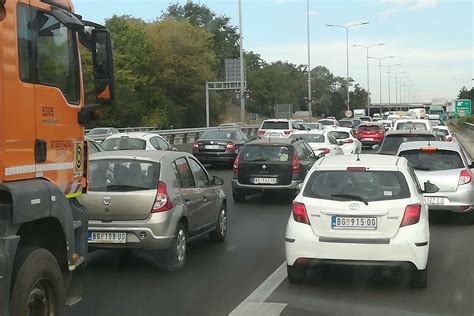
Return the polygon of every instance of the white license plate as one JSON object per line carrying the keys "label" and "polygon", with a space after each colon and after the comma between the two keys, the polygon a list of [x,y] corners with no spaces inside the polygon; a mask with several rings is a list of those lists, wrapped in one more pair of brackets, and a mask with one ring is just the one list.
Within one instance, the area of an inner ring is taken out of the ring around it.
{"label": "white license plate", "polygon": [[88,237],[88,242],[91,243],[116,243],[121,244],[126,243],[127,239],[127,233],[123,232],[89,232]]}
{"label": "white license plate", "polygon": [[444,197],[425,197],[426,201],[427,201],[428,205],[443,205],[444,203]]}
{"label": "white license plate", "polygon": [[205,145],[205,149],[219,149],[219,145]]}
{"label": "white license plate", "polygon": [[374,139],[372,138],[363,138],[362,141],[374,141]]}
{"label": "white license plate", "polygon": [[275,184],[277,183],[277,179],[275,178],[253,178],[252,181],[255,184]]}
{"label": "white license plate", "polygon": [[377,217],[350,217],[336,216],[332,216],[331,221],[331,225],[333,229],[348,229],[369,230],[373,230],[377,229]]}

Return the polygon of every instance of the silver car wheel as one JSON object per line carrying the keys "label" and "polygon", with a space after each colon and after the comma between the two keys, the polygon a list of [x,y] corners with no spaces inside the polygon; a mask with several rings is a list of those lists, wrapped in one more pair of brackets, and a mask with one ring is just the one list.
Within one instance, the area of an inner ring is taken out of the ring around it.
{"label": "silver car wheel", "polygon": [[177,258],[179,262],[181,262],[185,259],[186,251],[186,235],[184,230],[182,229],[181,228],[178,232],[177,237],[177,241],[176,245],[177,249]]}
{"label": "silver car wheel", "polygon": [[224,236],[226,235],[227,227],[227,221],[226,210],[224,209],[222,209],[220,215],[220,219],[219,226],[221,235]]}

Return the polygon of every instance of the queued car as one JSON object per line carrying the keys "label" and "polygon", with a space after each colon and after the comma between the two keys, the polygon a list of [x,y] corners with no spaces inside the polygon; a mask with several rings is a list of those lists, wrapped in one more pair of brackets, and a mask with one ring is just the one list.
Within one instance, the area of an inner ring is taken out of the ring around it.
{"label": "queued car", "polygon": [[459,213],[467,214],[469,222],[474,224],[474,190],[473,173],[474,164],[468,162],[462,150],[458,144],[450,142],[438,142],[440,141],[428,142],[424,141],[422,142],[412,142],[402,144],[399,149],[398,156],[406,158],[412,166],[419,181],[423,182],[429,181],[439,187],[439,191],[434,194],[425,194],[425,198],[429,206],[430,211],[439,211],[444,210]]}
{"label": "queued car", "polygon": [[261,137],[277,138],[278,137],[283,138],[287,137],[296,130],[299,130],[300,128],[298,125],[298,123],[292,120],[284,119],[271,119],[267,120],[264,120],[261,125],[256,134]]}
{"label": "queued car", "polygon": [[322,155],[340,155],[345,154],[341,147],[345,143],[342,141],[338,142],[334,136],[326,130],[322,131],[298,131],[292,134],[291,138],[298,138],[302,139],[307,142],[313,151],[317,156]]}
{"label": "queued car", "polygon": [[99,128],[94,128],[90,130],[87,134],[88,137],[94,141],[98,142],[102,142],[104,140],[108,137],[114,134],[118,134],[119,132],[116,128],[110,127],[101,127]]}
{"label": "queued car", "polygon": [[337,120],[336,119],[326,118],[325,119],[321,119],[316,122],[322,124],[324,128],[335,127],[339,126],[339,124]]}
{"label": "queued car", "polygon": [[409,119],[407,120],[403,119],[402,119],[395,121],[393,129],[396,130],[426,130],[431,131],[432,127],[431,123],[427,120],[423,119]]}
{"label": "queued car", "polygon": [[113,134],[103,141],[102,146],[105,151],[130,150],[155,150],[176,151],[176,148],[171,145],[161,136],[155,133],[139,132],[134,132],[130,133],[123,133]]}
{"label": "queued car", "polygon": [[[338,121],[340,127],[344,127],[353,129],[358,125],[356,121],[353,119],[342,119]],[[359,123],[360,125],[360,122]]]}
{"label": "queued car", "polygon": [[103,147],[97,142],[86,136],[85,139],[87,142],[88,146],[88,150],[89,154],[93,154],[95,153],[104,151]]}
{"label": "queued car", "polygon": [[307,173],[316,160],[321,157],[316,155],[306,141],[298,137],[296,138],[264,139],[259,139],[251,141],[244,145],[237,157],[233,166],[232,192],[234,201],[241,202],[245,200],[246,196],[266,191],[279,191],[294,194],[298,184],[302,183]]}
{"label": "queued car", "polygon": [[367,122],[369,123],[362,123],[356,128],[355,135],[360,142],[361,142],[362,146],[371,146],[377,144],[381,144],[384,139],[385,135],[385,129],[382,124]]}
{"label": "queued car", "polygon": [[359,119],[363,122],[371,122],[373,121],[371,117],[369,116],[360,116]]}
{"label": "queued car", "polygon": [[438,126],[433,127],[433,130],[437,132],[442,133],[445,137],[445,141],[452,142],[454,141],[453,135],[452,134],[447,126],[442,125],[438,125]]}
{"label": "queued car", "polygon": [[327,133],[334,137],[339,143],[342,150],[346,155],[351,154],[362,153],[362,144],[356,137],[352,128],[336,127],[338,128],[333,128],[327,129]]}
{"label": "queued car", "polygon": [[88,240],[89,248],[95,249],[100,248],[117,249],[122,248],[137,249],[156,256],[164,269],[175,270],[183,267],[186,261],[188,241],[206,235],[216,242],[224,242],[227,231],[227,216],[226,197],[222,189],[223,180],[216,176],[210,178],[205,168],[190,154],[181,152],[136,150],[132,151],[123,151],[103,152],[91,155],[89,164],[90,174],[88,193],[78,198],[88,211],[89,225]]}
{"label": "queued car", "polygon": [[378,123],[383,125],[385,129],[386,132],[392,130],[393,130],[393,121],[389,120],[382,120],[378,121]]}
{"label": "queued car", "polygon": [[322,124],[318,123],[298,123],[299,126],[301,130],[323,130],[324,128]]}
{"label": "queued car", "polygon": [[288,280],[292,283],[303,282],[308,268],[329,265],[399,266],[410,274],[411,286],[418,288],[426,288],[428,280],[427,270],[430,236],[428,214],[428,207],[424,200],[423,193],[435,193],[438,187],[428,182],[421,188],[407,160],[399,157],[385,157],[381,160],[379,155],[347,155],[322,158],[313,166],[292,205],[292,213],[289,218],[285,236],[285,246]]}
{"label": "queued car", "polygon": [[239,129],[231,129],[213,130],[204,132],[200,137],[193,145],[193,155],[202,163],[219,163],[232,164],[236,157],[240,149],[248,140],[246,135]]}
{"label": "queued car", "polygon": [[400,116],[396,114],[389,114],[386,118],[386,120],[391,120],[389,121],[396,122],[398,120],[400,120]]}
{"label": "queued car", "polygon": [[384,140],[381,145],[375,145],[371,147],[376,153],[386,155],[396,155],[398,151],[401,144],[404,143],[418,141],[434,141],[438,140],[437,135],[433,131],[419,130],[415,131],[411,130],[410,131],[402,130],[392,131],[386,132]]}

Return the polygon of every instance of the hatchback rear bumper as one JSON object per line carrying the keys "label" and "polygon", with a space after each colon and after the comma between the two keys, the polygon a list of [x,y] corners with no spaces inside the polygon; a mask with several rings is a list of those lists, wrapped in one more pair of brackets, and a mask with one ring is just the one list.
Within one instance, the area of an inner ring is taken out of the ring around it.
{"label": "hatchback rear bumper", "polygon": [[302,183],[302,180],[292,180],[290,184],[286,185],[263,185],[243,184],[239,183],[237,179],[232,179],[232,188],[234,189],[255,190],[294,190],[299,183]]}
{"label": "hatchback rear bumper", "polygon": [[216,152],[217,153],[203,153],[197,152],[193,155],[202,163],[233,163],[237,156],[237,153]]}
{"label": "hatchback rear bumper", "polygon": [[304,261],[314,264],[325,262],[324,260],[334,260],[341,263],[356,262],[363,264],[370,263],[370,265],[389,265],[411,263],[419,270],[426,269],[429,249],[429,229],[427,225],[413,225],[401,228],[395,237],[385,240],[373,240],[372,242],[365,240],[358,242],[354,240],[335,239],[321,242],[321,238],[314,233],[310,225],[295,222],[291,216],[288,224],[286,233],[285,244],[286,257],[288,265],[294,265],[297,260],[303,258]]}
{"label": "hatchback rear bumper", "polygon": [[436,193],[432,194],[425,194],[426,197],[444,197],[444,203],[441,205],[429,205],[429,211],[449,211],[459,213],[467,213],[473,211],[474,199],[474,185],[470,184],[466,184],[468,185],[460,186],[456,191],[452,192],[440,191]]}

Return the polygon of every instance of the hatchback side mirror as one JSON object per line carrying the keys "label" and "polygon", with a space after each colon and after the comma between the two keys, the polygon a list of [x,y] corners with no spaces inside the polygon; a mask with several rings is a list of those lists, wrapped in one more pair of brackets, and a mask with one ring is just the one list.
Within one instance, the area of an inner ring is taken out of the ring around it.
{"label": "hatchback side mirror", "polygon": [[211,181],[213,186],[222,186],[224,183],[224,181],[221,177],[217,176],[213,176],[212,181]]}
{"label": "hatchback side mirror", "polygon": [[428,181],[424,183],[424,188],[423,193],[435,193],[439,191],[439,188],[434,184]]}
{"label": "hatchback side mirror", "polygon": [[171,150],[173,151],[177,151],[179,150],[175,147],[172,147]]}
{"label": "hatchback side mirror", "polygon": [[372,146],[372,148],[375,152],[376,151],[380,149],[380,145],[376,144]]}
{"label": "hatchback side mirror", "polygon": [[299,193],[301,191],[303,187],[303,183],[298,183],[295,188]]}
{"label": "hatchback side mirror", "polygon": [[470,169],[474,169],[474,162],[470,162],[472,163],[468,166],[469,168]]}

